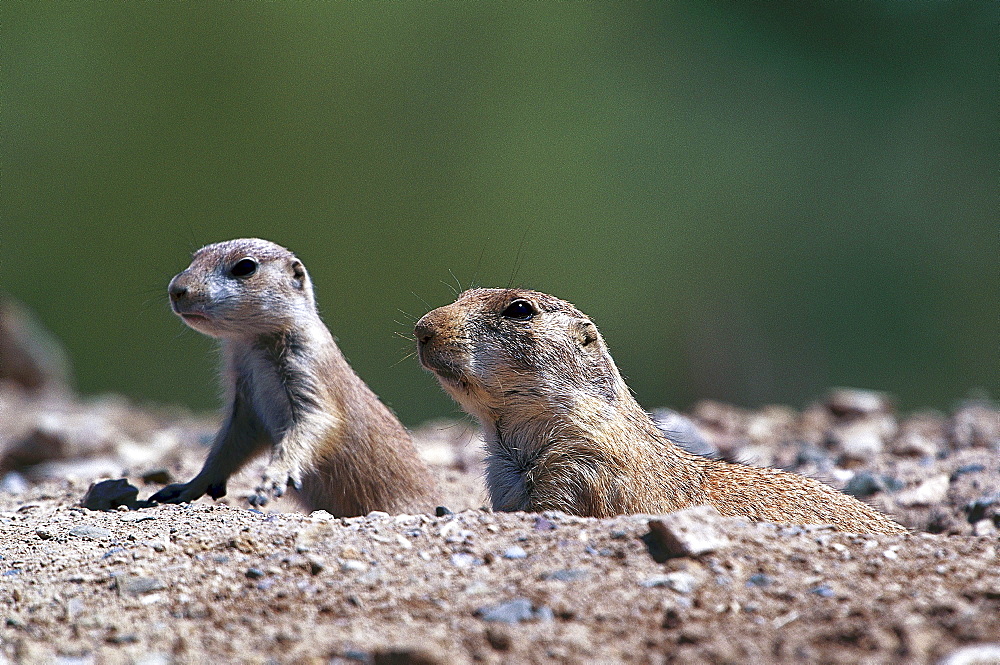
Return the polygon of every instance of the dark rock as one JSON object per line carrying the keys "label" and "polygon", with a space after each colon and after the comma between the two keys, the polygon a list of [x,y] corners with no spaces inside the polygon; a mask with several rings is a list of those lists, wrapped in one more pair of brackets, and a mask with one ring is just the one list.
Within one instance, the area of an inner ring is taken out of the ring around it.
{"label": "dark rock", "polygon": [[486,632],[486,637],[492,648],[498,651],[507,651],[512,647],[513,637],[510,630],[499,626],[490,626]]}
{"label": "dark rock", "polygon": [[900,490],[904,485],[902,482],[889,476],[879,475],[868,472],[859,472],[845,485],[843,492],[857,498],[866,498],[880,492],[894,492]]}
{"label": "dark rock", "polygon": [[120,506],[135,507],[137,503],[138,488],[134,487],[125,479],[115,479],[102,481],[92,484],[85,495],[81,503],[83,507],[92,510],[108,511],[113,510]]}
{"label": "dark rock", "polygon": [[814,465],[821,468],[825,468],[832,464],[832,460],[828,454],[822,450],[813,446],[803,444],[796,456],[795,464],[798,467],[809,465]]}
{"label": "dark rock", "polygon": [[257,568],[252,568],[246,569],[245,576],[250,579],[259,579],[265,576],[265,572]]}
{"label": "dark rock", "polygon": [[968,521],[973,524],[989,517],[993,515],[995,520],[1000,513],[997,509],[1000,508],[1000,495],[983,497],[968,503],[964,508]]}
{"label": "dark rock", "polygon": [[665,629],[674,629],[682,625],[682,618],[680,612],[675,608],[670,608],[665,611],[663,621],[662,619],[661,627]]}
{"label": "dark rock", "polygon": [[435,516],[439,517],[443,517],[447,515],[451,515],[454,514],[452,510],[444,506],[437,506],[435,509]]}

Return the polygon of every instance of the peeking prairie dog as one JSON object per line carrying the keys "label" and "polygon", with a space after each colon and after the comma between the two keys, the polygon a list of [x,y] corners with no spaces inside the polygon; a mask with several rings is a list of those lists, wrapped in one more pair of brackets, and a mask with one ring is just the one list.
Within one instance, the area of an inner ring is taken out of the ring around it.
{"label": "peeking prairie dog", "polygon": [[415,330],[420,359],[461,406],[481,422],[487,443],[486,480],[494,511],[560,510],[574,515],[604,517],[633,513],[663,513],[708,503],[724,515],[781,523],[831,524],[841,530],[860,533],[904,533],[907,529],[870,507],[813,479],[772,469],[734,464],[693,455],[670,442],[632,397],[594,323],[570,303],[539,292],[516,289],[474,289],[462,293],[454,303],[431,311],[418,321]]}
{"label": "peeking prairie dog", "polygon": [[225,422],[217,434],[202,470],[190,482],[167,486],[151,497],[155,502],[190,502],[206,494],[216,499],[226,494],[227,479],[257,454],[270,450],[270,461],[250,503],[261,506],[271,497],[281,496],[291,483],[308,509],[323,509],[337,516],[357,516],[376,510],[391,512],[421,512],[431,509],[433,485],[428,469],[419,458],[407,431],[350,367],[318,313],[308,272],[292,252],[261,239],[239,239],[206,246],[195,253],[191,265],[171,280],[168,290],[173,311],[191,328],[221,341],[224,368],[222,379],[226,393]]}

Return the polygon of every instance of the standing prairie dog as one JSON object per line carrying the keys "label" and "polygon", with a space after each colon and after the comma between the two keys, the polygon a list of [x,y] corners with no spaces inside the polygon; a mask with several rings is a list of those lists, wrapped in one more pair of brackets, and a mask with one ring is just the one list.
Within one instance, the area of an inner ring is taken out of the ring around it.
{"label": "standing prairie dog", "polygon": [[254,456],[270,448],[271,458],[251,503],[261,506],[293,484],[307,508],[325,510],[336,516],[358,516],[372,511],[413,512],[430,510],[433,485],[428,469],[420,459],[405,428],[350,367],[318,313],[308,272],[293,253],[273,243],[258,239],[238,239],[206,246],[195,253],[191,265],[171,280],[168,290],[173,311],[190,327],[221,341],[224,365],[223,376],[227,404],[224,421],[201,471],[190,482],[166,486],[150,498],[163,503],[190,502],[206,494],[216,499],[226,494],[226,480]]}
{"label": "standing prairie dog", "polygon": [[632,397],[594,323],[570,303],[539,292],[517,289],[474,289],[462,293],[454,303],[431,311],[418,321],[415,330],[420,359],[461,406],[481,422],[487,443],[486,479],[494,511],[560,510],[574,515],[604,517],[633,513],[665,513],[700,504],[711,504],[723,515],[744,517],[757,521],[800,524],[831,524],[841,530],[859,533],[903,534],[906,529],[865,504],[812,479],[772,469],[733,464],[690,454],[668,440]]}

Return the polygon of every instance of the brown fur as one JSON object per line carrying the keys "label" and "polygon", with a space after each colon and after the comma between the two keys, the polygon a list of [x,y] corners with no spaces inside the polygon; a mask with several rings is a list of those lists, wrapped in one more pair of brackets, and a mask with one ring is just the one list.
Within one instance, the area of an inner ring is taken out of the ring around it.
{"label": "brown fur", "polygon": [[[290,251],[262,239],[241,239],[210,245],[197,251],[190,267],[172,279],[169,289],[173,309],[190,327],[221,340],[224,360],[223,381],[227,395],[226,419],[199,474],[188,483],[167,486],[151,498],[161,502],[193,501],[206,493],[215,498],[225,495],[227,479],[255,455],[270,448],[271,460],[250,503],[262,506],[270,497],[282,495],[289,484],[299,489],[299,497],[310,510],[323,509],[337,516],[363,515],[371,511],[414,512],[430,510],[433,484],[427,467],[418,456],[408,432],[348,364],[316,310],[311,281],[302,263]],[[235,266],[248,258],[256,264],[251,275],[236,275]]]}
{"label": "brown fur", "polygon": [[487,483],[494,509],[539,511],[554,509],[577,515],[603,517],[632,513],[663,513],[708,503],[723,514],[761,521],[798,524],[830,524],[841,530],[859,533],[903,533],[907,530],[872,508],[815,480],[777,470],[729,463],[693,455],[668,441],[631,395],[594,324],[571,304],[543,293],[517,289],[474,289],[461,294],[455,303],[430,311],[415,327],[421,363],[437,375],[443,387],[482,424],[487,441]]}

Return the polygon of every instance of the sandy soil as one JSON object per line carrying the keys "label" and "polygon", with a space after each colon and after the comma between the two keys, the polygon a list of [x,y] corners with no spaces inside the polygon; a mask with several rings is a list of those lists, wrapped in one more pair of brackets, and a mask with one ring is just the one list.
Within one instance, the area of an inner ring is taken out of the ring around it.
{"label": "sandy soil", "polygon": [[140,410],[115,397],[83,403],[65,395],[31,396],[8,387],[0,392],[0,663],[437,663],[604,662],[699,663],[1000,663],[1000,412],[987,403],[962,403],[950,414],[922,413],[899,418],[883,395],[847,391],[799,413],[779,406],[752,412],[706,401],[686,416],[657,412],[686,444],[723,457],[789,468],[847,488],[914,529],[911,535],[895,537],[842,534],[823,527],[789,527],[707,516],[705,526],[719,541],[712,551],[659,561],[647,515],[598,520],[554,514],[495,514],[484,509],[477,433],[466,423],[431,423],[415,432],[419,447],[441,481],[441,503],[455,514],[334,518],[324,513],[303,514],[289,498],[255,511],[245,503],[261,464],[244,469],[221,502],[101,512],[79,507],[93,480],[127,477],[145,498],[168,481],[186,480],[200,468],[215,422],[178,411]]}

